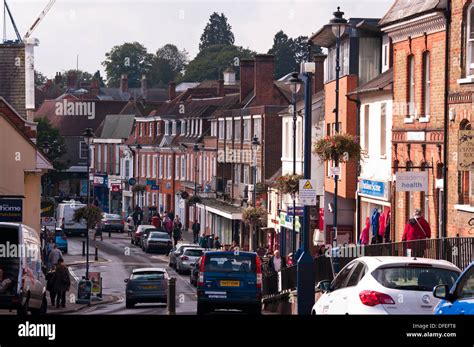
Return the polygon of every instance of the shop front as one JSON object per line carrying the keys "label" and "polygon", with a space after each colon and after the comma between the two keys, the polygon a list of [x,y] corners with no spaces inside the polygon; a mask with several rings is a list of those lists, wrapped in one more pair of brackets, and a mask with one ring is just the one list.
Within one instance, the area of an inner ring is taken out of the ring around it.
{"label": "shop front", "polygon": [[280,252],[282,256],[286,256],[291,253],[295,253],[295,251],[299,248],[300,238],[300,231],[301,225],[300,218],[297,208],[296,212],[295,223],[295,230],[293,233],[293,215],[290,210],[287,212],[280,212],[280,222],[279,220],[280,228],[280,238],[279,242],[280,248]]}
{"label": "shop front", "polygon": [[391,212],[390,193],[390,182],[364,179],[360,179],[359,184],[358,195],[360,199],[360,211],[358,237],[359,240],[362,229],[366,227],[367,219],[370,226],[370,239],[369,243],[380,243],[384,241],[384,235],[390,235]]}
{"label": "shop front", "polygon": [[109,205],[110,213],[116,214],[120,214],[122,209],[122,185],[120,180],[109,180],[109,198],[110,202]]}
{"label": "shop front", "polygon": [[93,185],[94,189],[93,193],[94,201],[105,213],[110,213],[109,206],[109,192],[108,179],[108,175],[94,174],[93,179]]}

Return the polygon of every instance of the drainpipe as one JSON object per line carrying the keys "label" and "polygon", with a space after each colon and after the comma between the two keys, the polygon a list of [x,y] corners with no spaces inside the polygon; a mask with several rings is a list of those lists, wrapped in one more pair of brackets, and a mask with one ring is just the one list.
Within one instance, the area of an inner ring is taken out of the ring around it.
{"label": "drainpipe", "polygon": [[447,215],[448,189],[448,136],[449,128],[448,124],[449,120],[448,98],[449,94],[449,57],[450,45],[449,41],[450,37],[451,11],[451,1],[448,0],[445,12],[446,25],[445,62],[445,81],[444,104],[444,136],[443,145],[444,149],[443,154],[443,198],[441,237],[447,237],[447,221],[448,213]]}
{"label": "drainpipe", "polygon": [[[357,190],[356,193],[356,217],[355,230],[356,240],[354,240],[355,244],[359,240],[360,234],[360,223],[361,213],[360,208],[361,200]],[[356,103],[357,110],[356,117],[356,135],[360,140],[360,115],[361,103],[358,92],[356,95],[356,99],[351,99],[350,95],[346,95],[348,101]],[[357,178],[359,178],[361,171],[361,163],[359,158],[357,165]]]}

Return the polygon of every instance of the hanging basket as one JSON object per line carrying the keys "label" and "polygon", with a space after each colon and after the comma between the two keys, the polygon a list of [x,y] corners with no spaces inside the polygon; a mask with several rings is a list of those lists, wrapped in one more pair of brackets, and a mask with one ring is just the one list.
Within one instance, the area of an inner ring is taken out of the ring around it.
{"label": "hanging basket", "polygon": [[361,147],[358,138],[352,135],[346,134],[337,134],[333,136],[327,136],[316,141],[314,145],[313,152],[318,155],[321,161],[334,161],[340,163],[346,162],[350,160],[359,161],[361,156]]}
{"label": "hanging basket", "polygon": [[133,192],[141,192],[146,191],[146,185],[141,184],[137,184],[133,186],[132,189]]}
{"label": "hanging basket", "polygon": [[276,186],[279,191],[283,194],[289,194],[293,196],[299,193],[299,180],[305,178],[301,175],[297,175],[287,174],[288,175],[280,176],[276,181]]}
{"label": "hanging basket", "polygon": [[267,214],[267,212],[264,208],[260,207],[247,207],[243,212],[242,217],[243,221],[250,224],[257,225],[261,225],[263,221]]}
{"label": "hanging basket", "polygon": [[94,228],[98,223],[100,223],[103,217],[103,210],[98,207],[94,205],[90,205],[74,210],[73,220],[79,223],[83,220],[85,220],[87,224],[88,229]]}
{"label": "hanging basket", "polygon": [[188,201],[189,205],[194,205],[202,202],[202,200],[199,196],[195,195],[192,195],[194,196],[189,197]]}

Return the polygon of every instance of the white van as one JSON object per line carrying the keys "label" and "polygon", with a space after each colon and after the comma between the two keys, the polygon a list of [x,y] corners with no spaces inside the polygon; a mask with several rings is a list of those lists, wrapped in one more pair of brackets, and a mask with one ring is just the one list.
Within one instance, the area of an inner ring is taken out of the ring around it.
{"label": "white van", "polygon": [[66,235],[85,235],[87,231],[87,226],[85,221],[81,221],[80,223],[74,221],[73,219],[75,210],[86,206],[86,205],[77,201],[72,200],[70,201],[64,201],[58,205],[56,212],[56,227],[62,229]]}
{"label": "white van", "polygon": [[38,233],[33,229],[23,224],[2,222],[0,225],[0,248],[1,246],[0,266],[0,309],[16,309],[19,315],[26,315],[29,310],[33,314],[46,314],[47,309],[46,286],[46,280],[42,270],[41,247],[41,242]]}

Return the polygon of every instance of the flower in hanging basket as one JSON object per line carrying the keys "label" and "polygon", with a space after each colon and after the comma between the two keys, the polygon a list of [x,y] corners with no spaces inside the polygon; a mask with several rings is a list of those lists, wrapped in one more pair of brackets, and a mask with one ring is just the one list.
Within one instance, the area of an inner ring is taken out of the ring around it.
{"label": "flower in hanging basket", "polygon": [[315,142],[313,150],[314,153],[319,156],[321,161],[335,161],[339,163],[343,163],[352,160],[358,161],[361,156],[361,147],[358,138],[352,135],[346,134],[335,134],[337,135],[323,137]]}
{"label": "flower in hanging basket", "polygon": [[133,192],[139,192],[146,191],[146,185],[141,184],[137,184],[133,186],[132,189]]}
{"label": "flower in hanging basket", "polygon": [[90,205],[77,209],[74,211],[73,220],[78,223],[84,220],[87,224],[88,229],[94,228],[102,219],[103,217],[103,210],[98,207],[94,205]]}
{"label": "flower in hanging basket", "polygon": [[188,201],[190,205],[194,205],[202,202],[201,198],[199,196],[195,195],[194,195],[190,197],[189,197]]}
{"label": "flower in hanging basket", "polygon": [[267,212],[264,208],[260,207],[247,207],[243,212],[242,218],[244,222],[249,223],[254,225],[258,225],[262,224],[263,220],[266,216]]}
{"label": "flower in hanging basket", "polygon": [[293,196],[297,194],[299,191],[299,183],[300,179],[304,179],[302,175],[298,175],[286,174],[288,175],[280,176],[276,181],[276,186],[279,191],[283,194],[289,194]]}

